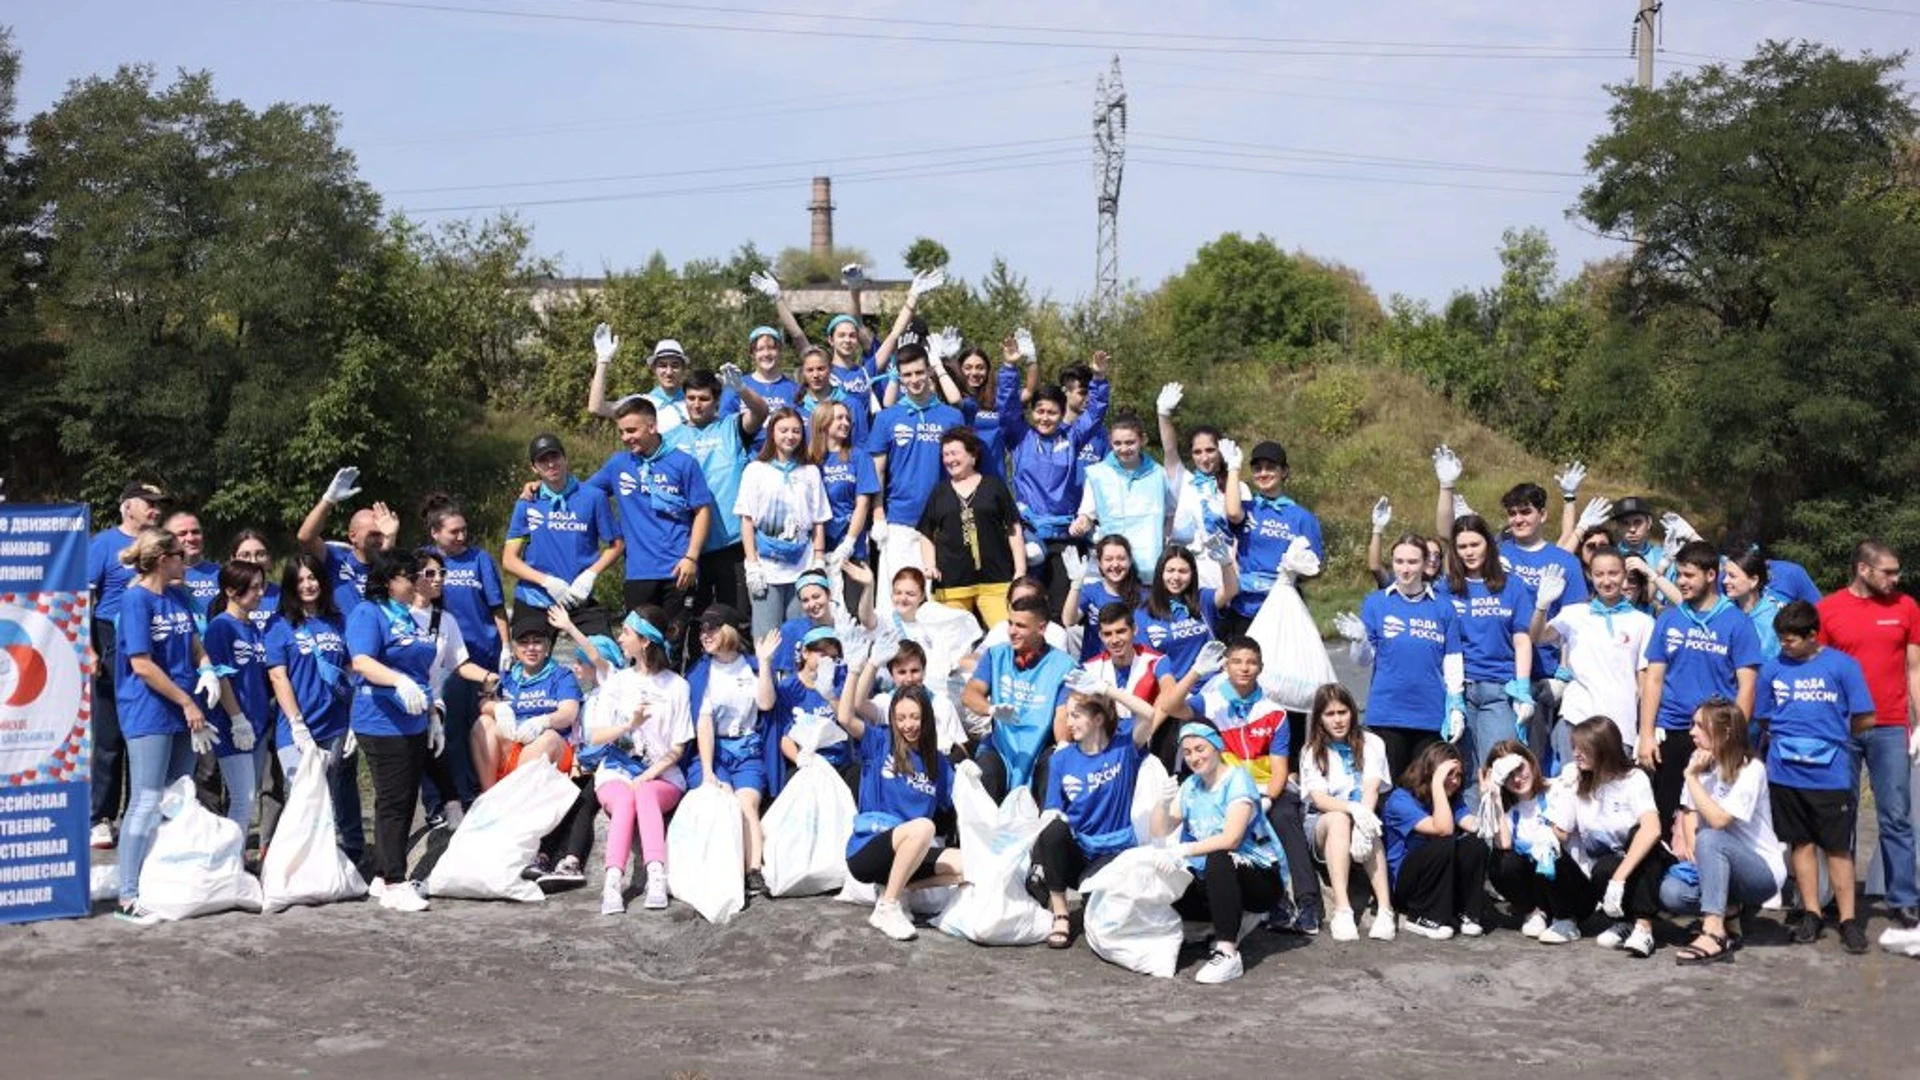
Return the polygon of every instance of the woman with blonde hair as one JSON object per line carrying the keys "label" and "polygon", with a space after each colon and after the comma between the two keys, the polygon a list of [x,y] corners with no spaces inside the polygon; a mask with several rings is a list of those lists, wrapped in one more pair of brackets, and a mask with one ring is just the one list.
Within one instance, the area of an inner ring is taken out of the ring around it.
{"label": "woman with blonde hair", "polygon": [[779,628],[795,607],[798,579],[811,567],[825,565],[826,524],[833,517],[819,471],[807,448],[800,414],[784,407],[773,409],[766,422],[767,438],[743,472],[733,510],[740,520],[753,630],[757,638]]}

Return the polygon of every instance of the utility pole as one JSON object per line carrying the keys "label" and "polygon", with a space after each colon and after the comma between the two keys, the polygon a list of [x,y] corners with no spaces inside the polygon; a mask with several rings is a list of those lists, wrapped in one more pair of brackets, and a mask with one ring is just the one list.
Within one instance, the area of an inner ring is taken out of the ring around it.
{"label": "utility pole", "polygon": [[1638,63],[1636,85],[1641,89],[1651,89],[1653,85],[1656,23],[1662,7],[1660,0],[1638,0],[1638,9],[1634,24],[1633,51]]}
{"label": "utility pole", "polygon": [[1117,220],[1125,153],[1126,117],[1126,99],[1119,58],[1114,54],[1108,73],[1097,79],[1093,118],[1095,162],[1100,181],[1100,189],[1096,205],[1098,218],[1096,259],[1095,310],[1105,314],[1117,303],[1119,284]]}

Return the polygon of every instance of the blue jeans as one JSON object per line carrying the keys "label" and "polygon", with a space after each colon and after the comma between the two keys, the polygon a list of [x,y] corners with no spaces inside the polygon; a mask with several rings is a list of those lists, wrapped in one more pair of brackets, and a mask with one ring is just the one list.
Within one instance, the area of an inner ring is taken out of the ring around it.
{"label": "blue jeans", "polygon": [[261,772],[265,761],[269,744],[267,736],[257,740],[253,751],[221,756],[216,759],[229,802],[227,817],[239,826],[244,842],[251,820]]}
{"label": "blue jeans", "polygon": [[1885,900],[1889,907],[1902,908],[1920,905],[1920,888],[1916,884],[1916,847],[1911,812],[1911,763],[1907,753],[1907,728],[1903,726],[1878,726],[1853,738],[1857,786],[1859,769],[1864,766],[1875,801],[1879,836],[1879,857],[1885,881]]}
{"label": "blue jeans", "polygon": [[[462,807],[471,806],[479,792],[477,774],[472,759],[470,733],[479,716],[481,690],[478,685],[455,673],[447,678],[440,691],[447,708],[443,719],[447,741],[441,756],[457,790],[455,794]],[[427,816],[431,817],[444,811],[449,796],[431,776],[422,781],[421,802]]]}
{"label": "blue jeans", "polygon": [[1696,832],[1694,860],[1698,870],[1698,885],[1689,885],[1670,875],[1660,883],[1661,908],[1675,912],[1724,914],[1734,904],[1761,904],[1777,892],[1780,884],[1763,858],[1740,843],[1724,830],[1703,828]]}
{"label": "blue jeans", "polygon": [[90,814],[93,823],[112,822],[120,817],[126,761],[126,742],[119,728],[115,682],[117,644],[113,622],[97,619],[92,622],[92,639],[96,656],[96,668],[92,681],[90,733],[92,740],[90,759]]}
{"label": "blue jeans", "polygon": [[1502,682],[1470,682],[1465,686],[1466,712],[1466,733],[1459,745],[1463,765],[1464,797],[1469,808],[1475,806],[1478,795],[1478,775],[1488,753],[1497,742],[1515,738],[1515,712]]}
{"label": "blue jeans", "polygon": [[130,792],[129,804],[122,824],[119,859],[120,899],[124,905],[137,900],[139,875],[160,820],[159,806],[166,787],[174,781],[192,773],[194,758],[189,735],[183,733],[133,737],[125,740]]}
{"label": "blue jeans", "polygon": [[754,596],[749,592],[750,615],[753,637],[757,640],[778,629],[797,607],[797,590],[794,581],[783,584],[769,583],[762,595]]}
{"label": "blue jeans", "polygon": [[[361,803],[357,779],[359,755],[357,751],[351,758],[333,764],[328,770],[328,783],[336,820],[336,834],[340,848],[349,860],[358,864],[366,852]],[[278,748],[277,753],[290,788],[303,762],[298,747],[290,744]],[[336,754],[345,734],[317,743],[323,766],[326,759]]]}

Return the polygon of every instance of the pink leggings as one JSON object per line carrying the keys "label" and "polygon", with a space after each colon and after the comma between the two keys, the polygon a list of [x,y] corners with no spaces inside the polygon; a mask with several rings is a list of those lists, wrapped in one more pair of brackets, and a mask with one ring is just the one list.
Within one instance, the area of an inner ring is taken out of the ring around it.
{"label": "pink leggings", "polygon": [[681,789],[665,781],[656,779],[637,784],[628,780],[616,780],[597,785],[595,794],[610,820],[606,845],[605,866],[610,869],[625,869],[630,857],[635,823],[639,830],[643,862],[664,862],[666,857],[665,814],[676,806],[682,795]]}

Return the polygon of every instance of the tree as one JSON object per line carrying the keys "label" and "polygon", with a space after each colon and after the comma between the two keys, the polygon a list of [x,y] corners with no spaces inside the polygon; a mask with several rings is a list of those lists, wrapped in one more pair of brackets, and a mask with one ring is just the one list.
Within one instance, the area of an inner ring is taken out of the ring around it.
{"label": "tree", "polygon": [[[826,254],[817,254],[809,249],[792,247],[783,250],[776,259],[773,269],[776,277],[785,285],[792,286],[839,283],[842,267],[850,263],[870,264],[869,256],[861,249],[849,247],[836,247]],[[745,287],[744,275],[738,285]]]}
{"label": "tree", "polygon": [[919,236],[902,252],[902,260],[909,270],[918,273],[947,265],[950,260],[948,250],[934,239],[924,236]]}
{"label": "tree", "polygon": [[1,493],[16,500],[39,497],[56,492],[61,459],[58,449],[59,392],[57,386],[60,348],[46,336],[40,319],[39,300],[47,266],[48,246],[34,219],[38,216],[34,157],[18,152],[22,127],[15,115],[20,58],[9,29],[0,28],[0,475],[9,485]]}
{"label": "tree", "polygon": [[[1227,359],[1248,355],[1289,363],[1300,360],[1304,350],[1323,343],[1341,344],[1356,310],[1352,271],[1335,270],[1308,257],[1289,255],[1263,234],[1251,240],[1229,232],[1200,249],[1191,263],[1162,286],[1171,317],[1174,347],[1196,357]],[[1368,290],[1363,297],[1377,320],[1379,305]]]}

